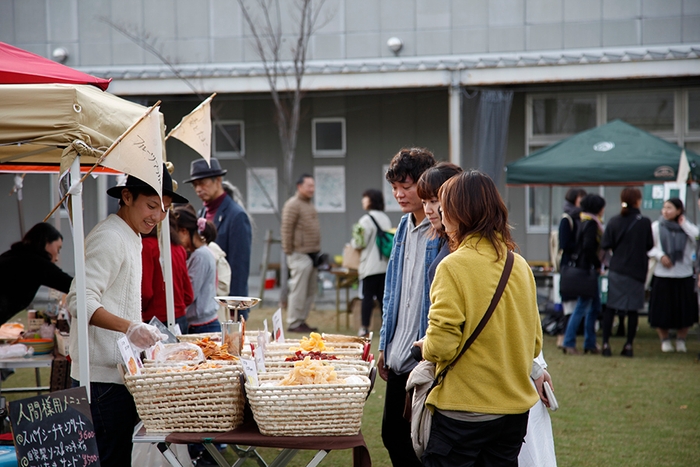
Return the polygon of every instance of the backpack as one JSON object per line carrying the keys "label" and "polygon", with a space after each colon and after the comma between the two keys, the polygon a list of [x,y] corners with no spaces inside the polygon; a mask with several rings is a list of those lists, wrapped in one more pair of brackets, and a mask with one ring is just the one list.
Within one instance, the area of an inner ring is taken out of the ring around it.
{"label": "backpack", "polygon": [[375,241],[380,255],[380,259],[389,259],[393,246],[394,233],[382,230],[375,219],[369,213],[368,215],[374,223],[377,229]]}

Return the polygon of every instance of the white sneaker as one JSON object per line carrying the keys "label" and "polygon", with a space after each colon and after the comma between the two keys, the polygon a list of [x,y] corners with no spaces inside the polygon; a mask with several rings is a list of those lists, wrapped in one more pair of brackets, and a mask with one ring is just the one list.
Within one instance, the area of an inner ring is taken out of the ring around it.
{"label": "white sneaker", "polygon": [[674,348],[670,340],[671,339],[664,339],[661,344],[661,348],[662,352],[674,352]]}
{"label": "white sneaker", "polygon": [[676,351],[679,352],[685,353],[687,352],[686,343],[684,339],[677,339],[676,342]]}
{"label": "white sneaker", "polygon": [[367,328],[361,327],[358,333],[358,337],[367,337],[369,334],[369,332]]}

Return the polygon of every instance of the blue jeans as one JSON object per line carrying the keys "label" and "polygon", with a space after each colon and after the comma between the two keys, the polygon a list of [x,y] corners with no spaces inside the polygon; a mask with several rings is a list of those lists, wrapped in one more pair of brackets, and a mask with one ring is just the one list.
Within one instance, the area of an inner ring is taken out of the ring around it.
{"label": "blue jeans", "polygon": [[601,306],[600,299],[600,295],[590,298],[578,298],[576,306],[570,318],[567,326],[563,346],[572,348],[576,347],[576,334],[581,322],[585,315],[584,334],[584,349],[596,349],[596,340],[595,323]]}
{"label": "blue jeans", "polygon": [[[118,467],[131,466],[132,444],[133,431],[138,419],[136,408],[133,397],[124,385],[119,384],[91,382],[91,401],[90,406],[95,432],[101,466],[106,467],[113,466]],[[79,381],[72,380],[72,387],[80,387]]]}
{"label": "blue jeans", "polygon": [[187,334],[211,333],[216,332],[221,332],[221,323],[217,320],[212,321],[212,322],[197,326],[189,325],[187,329]]}

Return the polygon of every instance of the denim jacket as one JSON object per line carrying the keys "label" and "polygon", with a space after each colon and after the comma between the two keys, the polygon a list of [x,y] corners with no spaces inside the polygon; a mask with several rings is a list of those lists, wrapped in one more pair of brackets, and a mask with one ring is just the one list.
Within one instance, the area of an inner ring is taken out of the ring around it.
{"label": "denim jacket", "polygon": [[[384,352],[387,343],[393,339],[397,323],[397,312],[400,300],[400,286],[402,282],[404,246],[408,227],[409,213],[402,217],[395,233],[393,247],[387,268],[383,301],[383,320],[380,335],[379,350]],[[424,298],[421,310],[420,335],[424,336],[428,325],[428,313],[430,306],[430,299],[429,295],[430,287],[428,269],[431,264],[438,254],[439,238],[428,239],[425,256],[424,273]]]}

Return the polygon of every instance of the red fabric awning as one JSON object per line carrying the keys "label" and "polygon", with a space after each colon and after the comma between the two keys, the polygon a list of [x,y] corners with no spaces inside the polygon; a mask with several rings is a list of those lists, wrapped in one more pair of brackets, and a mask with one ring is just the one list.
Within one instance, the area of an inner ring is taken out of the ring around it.
{"label": "red fabric awning", "polygon": [[32,53],[5,43],[0,42],[0,84],[49,84],[54,83],[77,84],[87,84],[96,86],[105,92],[112,79],[98,78]]}

